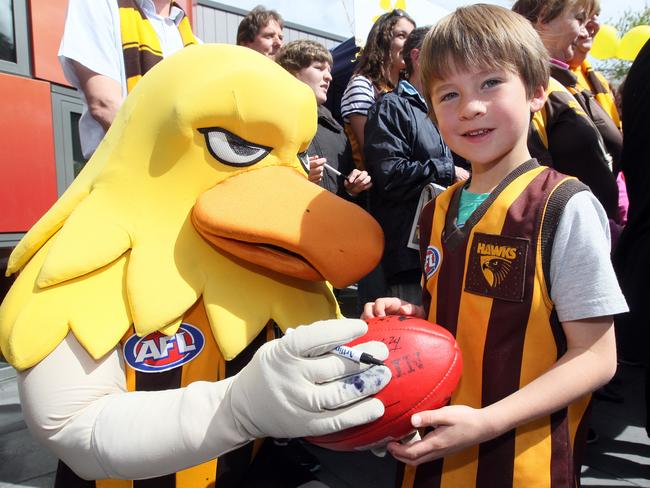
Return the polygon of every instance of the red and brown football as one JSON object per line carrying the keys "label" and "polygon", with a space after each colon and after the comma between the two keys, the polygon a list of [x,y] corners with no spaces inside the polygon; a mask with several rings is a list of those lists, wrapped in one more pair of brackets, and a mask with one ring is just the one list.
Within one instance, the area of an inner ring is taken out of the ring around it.
{"label": "red and brown football", "polygon": [[447,404],[460,378],[462,367],[462,358],[460,350],[452,334],[440,326],[416,317],[392,315],[368,320],[369,330],[365,335],[347,344],[352,345],[369,341],[382,341],[388,346],[389,355],[385,363],[391,370],[392,378],[388,385],[374,396],[381,400],[385,407],[385,413],[381,418],[371,423],[323,436],[306,438],[312,443],[329,449],[342,451],[363,450],[385,445],[389,440],[399,440],[414,431],[410,419],[412,414],[425,410],[437,409]]}

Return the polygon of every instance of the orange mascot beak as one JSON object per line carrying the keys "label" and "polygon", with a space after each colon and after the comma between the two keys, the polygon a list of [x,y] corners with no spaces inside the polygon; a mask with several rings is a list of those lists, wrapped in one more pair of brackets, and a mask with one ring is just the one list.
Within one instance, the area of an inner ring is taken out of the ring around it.
{"label": "orange mascot beak", "polygon": [[[239,174],[225,180],[201,195],[193,208],[192,221],[199,233],[214,246],[236,257],[282,274],[305,280],[315,281],[328,280],[334,287],[342,288],[354,283],[373,269],[379,261],[383,252],[383,233],[377,222],[357,205],[348,202],[310,182],[290,167],[272,166]],[[253,195],[256,198],[242,199],[242,194]]]}

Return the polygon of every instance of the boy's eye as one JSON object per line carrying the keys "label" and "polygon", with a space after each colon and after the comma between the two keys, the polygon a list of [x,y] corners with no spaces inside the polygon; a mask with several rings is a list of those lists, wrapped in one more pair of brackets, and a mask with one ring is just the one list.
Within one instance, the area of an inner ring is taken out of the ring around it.
{"label": "boy's eye", "polygon": [[489,88],[499,85],[501,82],[501,80],[495,79],[489,79],[484,82],[484,87]]}
{"label": "boy's eye", "polygon": [[440,98],[440,102],[443,102],[451,100],[457,96],[458,95],[454,92],[444,93]]}

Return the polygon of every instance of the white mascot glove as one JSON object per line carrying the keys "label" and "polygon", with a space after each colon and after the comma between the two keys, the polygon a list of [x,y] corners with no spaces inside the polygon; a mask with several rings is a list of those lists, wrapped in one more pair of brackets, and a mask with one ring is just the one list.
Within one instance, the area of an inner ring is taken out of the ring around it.
{"label": "white mascot glove", "polygon": [[[280,339],[269,342],[260,348],[251,361],[234,379],[224,401],[229,401],[237,426],[251,437],[295,437],[323,435],[373,421],[383,415],[384,407],[380,400],[365,398],[378,392],[390,381],[391,373],[387,366],[370,366],[327,353],[336,346],[346,343],[366,333],[368,324],[360,320],[343,319],[317,322],[309,326],[301,326]],[[354,347],[370,354],[382,361],[388,357],[388,349],[384,343],[373,341]]]}

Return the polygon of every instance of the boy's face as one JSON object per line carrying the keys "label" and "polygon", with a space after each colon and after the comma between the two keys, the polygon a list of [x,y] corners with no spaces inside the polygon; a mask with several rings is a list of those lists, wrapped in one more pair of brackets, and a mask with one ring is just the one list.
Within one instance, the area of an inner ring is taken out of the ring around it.
{"label": "boy's face", "polygon": [[452,70],[447,78],[434,81],[431,86],[431,101],[443,139],[453,151],[471,162],[473,171],[484,169],[503,163],[509,166],[517,165],[528,159],[527,139],[531,113],[540,109],[545,102],[545,92],[543,86],[538,88],[532,99],[528,99],[522,79],[516,74],[498,68],[485,71],[462,71]]}
{"label": "boy's face", "polygon": [[331,80],[332,80],[330,64],[326,61],[313,61],[309,66],[302,69],[296,73],[295,77],[310,86],[314,92],[317,100],[318,105],[322,105],[327,99],[327,93]]}

